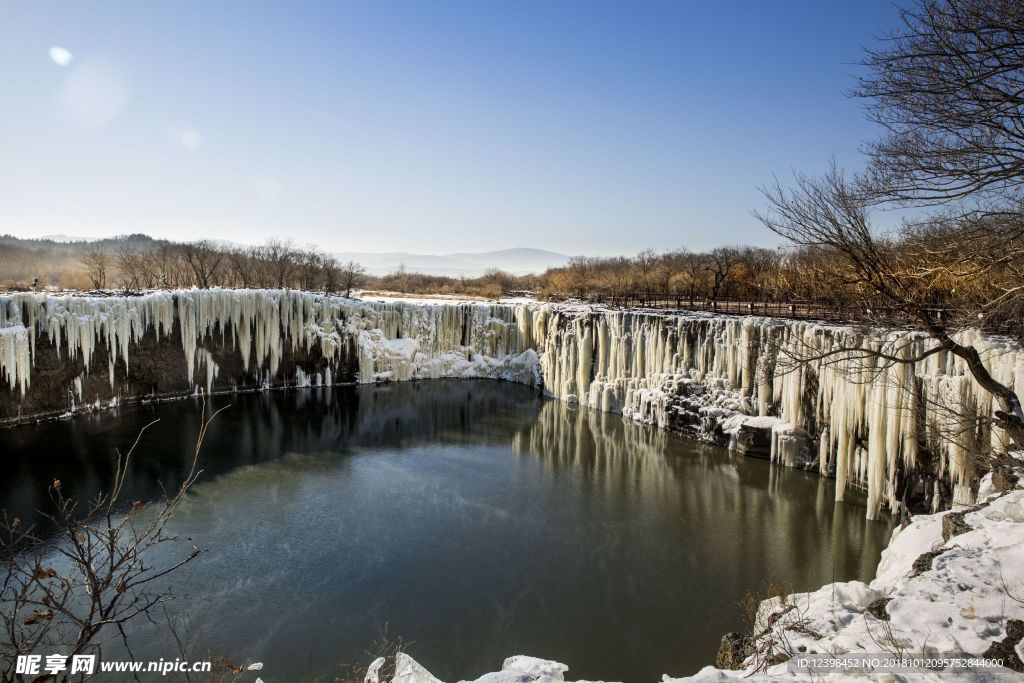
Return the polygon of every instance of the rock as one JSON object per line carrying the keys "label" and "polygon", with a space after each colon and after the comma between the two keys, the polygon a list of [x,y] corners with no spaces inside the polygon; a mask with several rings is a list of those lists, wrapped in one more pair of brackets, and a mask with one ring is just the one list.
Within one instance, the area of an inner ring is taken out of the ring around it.
{"label": "rock", "polygon": [[972,527],[965,522],[965,515],[973,510],[966,510],[968,511],[952,512],[947,514],[942,517],[942,536],[944,541],[949,541],[949,539],[955,536],[966,533],[972,530]]}
{"label": "rock", "polygon": [[379,683],[380,671],[385,662],[385,657],[378,657],[370,665],[364,678],[364,683]]}
{"label": "rock", "polygon": [[886,609],[887,604],[893,599],[891,598],[878,598],[869,604],[866,609],[867,612],[876,618],[883,621],[890,621],[890,616]]}
{"label": "rock", "polygon": [[983,654],[985,658],[1001,659],[1005,667],[1017,672],[1024,673],[1024,664],[1016,651],[1016,647],[1024,637],[1024,621],[1016,619],[1007,620],[1006,628],[1007,636],[1001,641],[993,641]]}
{"label": "rock", "polygon": [[441,683],[441,681],[435,677],[421,665],[411,657],[403,653],[399,652],[395,658],[395,673],[392,683]]}
{"label": "rock", "polygon": [[944,552],[942,549],[926,552],[920,555],[913,563],[911,577],[917,576],[932,569],[933,560]]}
{"label": "rock", "polygon": [[769,629],[773,626],[788,613],[796,609],[796,606],[792,604],[783,604],[780,608],[774,611],[767,617],[765,630]]}
{"label": "rock", "polygon": [[742,455],[756,457],[769,458],[771,453],[772,430],[770,426],[745,423],[738,428],[735,437],[736,451]]}
{"label": "rock", "polygon": [[1015,469],[1003,466],[996,466],[992,472],[992,486],[998,492],[1002,492],[1014,490],[1017,486],[1020,479]]}
{"label": "rock", "polygon": [[523,655],[515,655],[504,660],[501,672],[509,672],[525,675],[535,680],[543,677],[557,681],[563,681],[564,673],[569,669],[566,664]]}
{"label": "rock", "polygon": [[722,638],[715,662],[716,668],[731,670],[738,670],[742,668],[744,660],[753,653],[753,639],[743,634],[733,632],[725,634]]}

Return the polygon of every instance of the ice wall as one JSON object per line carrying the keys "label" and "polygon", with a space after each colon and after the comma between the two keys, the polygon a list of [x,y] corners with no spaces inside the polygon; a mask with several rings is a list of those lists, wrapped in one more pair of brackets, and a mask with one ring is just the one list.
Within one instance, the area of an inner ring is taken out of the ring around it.
{"label": "ice wall", "polygon": [[[669,315],[647,312],[596,311],[548,306],[530,311],[525,329],[542,331],[530,338],[540,352],[546,394],[595,409],[615,412],[662,427],[690,427],[704,434],[731,437],[746,426],[770,431],[770,457],[781,464],[810,466],[837,477],[836,498],[842,500],[850,483],[867,489],[869,517],[876,517],[884,504],[896,510],[900,480],[919,469],[925,457],[935,505],[973,503],[974,455],[1007,446],[1005,434],[984,421],[994,413],[993,399],[972,380],[963,360],[943,351],[914,364],[887,363],[868,351],[905,359],[916,358],[935,343],[913,332],[867,332],[841,326],[756,317],[719,317],[697,314]],[[961,341],[976,345],[994,376],[1024,396],[1024,354],[1016,344],[967,331]],[[939,499],[940,481],[952,487],[952,501]]]}
{"label": "ice wall", "polygon": [[[187,380],[196,388],[212,389],[220,370],[210,350],[228,345],[239,355],[244,373],[260,378],[258,384],[322,385],[344,380],[344,363],[349,356],[357,358],[359,382],[446,377],[490,377],[538,385],[537,355],[522,342],[514,306],[468,304],[427,306],[400,302],[366,302],[294,291],[232,290],[211,289],[153,293],[137,297],[94,297],[17,294],[0,296],[0,381],[23,398],[30,389],[38,343],[49,343],[62,358],[83,361],[85,375],[100,370],[92,365],[102,347],[111,392],[118,393],[115,369],[130,371],[133,351],[147,333],[167,342],[176,337],[185,360]],[[324,362],[314,377],[298,367],[293,378],[278,376],[285,352],[315,352]],[[80,382],[68,391],[81,394]]]}
{"label": "ice wall", "polygon": [[[765,450],[782,465],[812,467],[836,477],[838,500],[852,484],[868,491],[868,516],[875,517],[884,505],[895,509],[908,474],[927,471],[935,508],[951,502],[941,496],[948,487],[956,504],[973,502],[974,454],[1005,445],[1005,436],[978,419],[992,416],[992,399],[977,386],[958,357],[939,352],[916,364],[884,364],[863,352],[868,349],[907,359],[921,354],[933,342],[908,332],[869,333],[839,326],[768,318],[614,311],[548,304],[366,302],[302,292],[212,289],[154,293],[136,297],[94,297],[17,294],[0,296],[0,408],[31,396],[40,343],[82,366],[80,374],[61,379],[67,386],[57,387],[79,403],[94,403],[96,373],[104,374],[111,401],[138,396],[139,389],[118,384],[132,378],[132,360],[144,336],[183,356],[186,386],[205,390],[282,385],[326,385],[341,381],[376,382],[445,377],[486,377],[542,386],[549,396],[663,427],[692,429],[701,435],[741,447],[751,435],[766,434]],[[977,345],[994,376],[1024,395],[1024,354],[1015,344],[966,332],[964,341]],[[227,357],[239,366],[228,373],[218,363]],[[281,364],[297,355],[317,362]]]}

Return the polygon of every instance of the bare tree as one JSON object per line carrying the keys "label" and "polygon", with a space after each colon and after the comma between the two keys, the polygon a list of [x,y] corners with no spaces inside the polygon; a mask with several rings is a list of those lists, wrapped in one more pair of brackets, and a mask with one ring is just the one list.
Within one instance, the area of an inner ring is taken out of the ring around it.
{"label": "bare tree", "polygon": [[261,257],[265,260],[272,277],[272,286],[283,289],[291,285],[296,263],[296,251],[292,240],[281,240],[272,238],[267,240],[260,252]]}
{"label": "bare tree", "polygon": [[328,254],[322,254],[320,258],[320,267],[322,278],[323,291],[327,294],[332,294],[337,292],[342,288],[341,275],[341,266],[336,257]]}
{"label": "bare tree", "polygon": [[314,245],[310,245],[307,249],[295,252],[295,267],[299,288],[306,291],[319,290],[324,280],[325,255]]}
{"label": "bare tree", "polygon": [[717,302],[719,293],[732,271],[740,262],[740,250],[734,247],[720,247],[709,253],[705,263],[705,270],[711,274],[712,280],[711,298],[713,302]]}
{"label": "bare tree", "polygon": [[740,248],[739,259],[747,275],[747,283],[749,290],[745,294],[751,300],[768,298],[774,288],[774,275],[778,272],[781,258],[776,250],[755,247]]}
{"label": "bare tree", "polygon": [[625,302],[625,297],[633,291],[635,287],[633,270],[631,260],[625,257],[616,257],[605,260],[595,277],[599,290],[611,297],[611,304],[615,306]]}
{"label": "bare tree", "polygon": [[209,288],[213,282],[214,276],[225,256],[226,251],[209,240],[202,240],[193,242],[182,244],[182,252],[186,261],[194,274],[196,286],[203,289]]}
{"label": "bare tree", "polygon": [[483,274],[482,279],[493,286],[497,297],[505,292],[510,291],[514,286],[515,279],[513,275],[496,267],[490,267]]}
{"label": "bare tree", "polygon": [[887,135],[868,147],[872,170],[869,188],[875,198],[908,201],[944,202],[963,199],[1018,203],[1024,186],[1024,14],[1019,0],[917,0],[911,7],[900,10],[903,28],[883,41],[881,49],[868,51],[864,63],[868,71],[852,94],[869,99],[868,117],[885,128]]}
{"label": "bare tree", "polygon": [[707,258],[705,254],[686,252],[680,252],[679,258],[680,266],[679,272],[682,276],[691,306],[698,291],[706,291],[705,286],[708,270],[705,264]]}
{"label": "bare tree", "polygon": [[344,289],[345,297],[350,297],[353,290],[362,285],[366,274],[366,268],[360,264],[354,261],[350,261],[341,266],[340,271],[340,288]]}
{"label": "bare tree", "polygon": [[143,253],[143,260],[146,273],[145,278],[149,287],[160,288],[171,288],[180,286],[182,282],[182,274],[181,251],[180,246],[174,243],[166,241],[159,241]]}
{"label": "bare tree", "polygon": [[144,257],[141,252],[129,246],[123,246],[118,249],[116,257],[116,263],[122,290],[126,293],[136,292],[140,290],[143,282],[146,278],[146,270]]}
{"label": "bare tree", "polygon": [[[215,414],[202,420],[190,467],[177,490],[156,504],[122,500],[129,465],[143,433],[123,456],[120,452],[110,492],[99,494],[84,507],[66,496],[58,479],[48,488],[53,509],[44,515],[46,528],[24,527],[19,518],[9,518],[5,510],[0,523],[0,561],[4,578],[0,579],[0,658],[4,680],[16,680],[14,670],[17,655],[41,651],[57,651],[71,659],[78,654],[99,654],[101,635],[113,630],[128,646],[125,625],[138,618],[152,617],[158,607],[174,597],[160,586],[161,581],[195,559],[201,551],[191,544],[176,556],[158,559],[157,547],[181,546],[181,540],[167,529],[170,519],[199,475],[198,462],[202,442]],[[31,680],[40,681],[53,678],[45,674]]]}
{"label": "bare tree", "polygon": [[254,281],[254,268],[252,251],[244,248],[231,249],[227,254],[227,261],[235,284],[244,288],[248,288],[252,286]]}
{"label": "bare tree", "polygon": [[409,288],[409,284],[410,278],[408,270],[404,262],[403,261],[390,276],[390,277],[395,283],[401,293],[406,293]]}
{"label": "bare tree", "polygon": [[[922,245],[924,258],[913,258],[915,244],[910,241],[913,231],[906,233],[907,239],[894,246],[891,241],[874,235],[870,226],[865,198],[834,165],[820,180],[797,174],[794,189],[786,190],[778,183],[764,190],[769,210],[754,215],[769,229],[798,245],[828,250],[839,258],[822,263],[836,269],[828,274],[833,286],[843,288],[862,300],[869,315],[880,305],[899,313],[937,343],[917,356],[896,356],[880,351],[872,355],[891,363],[915,363],[930,355],[947,352],[961,358],[978,384],[993,396],[999,407],[995,414],[995,421],[1017,445],[1024,445],[1024,415],[1019,398],[1013,389],[994,378],[974,346],[957,341],[955,319],[937,317],[921,291],[920,278],[943,273],[955,275],[941,259],[933,260],[926,244]],[[996,232],[985,241],[984,251],[1008,249],[1020,250],[1020,232],[1012,231]],[[959,237],[970,238],[967,225]],[[957,240],[957,247],[967,248],[963,240]]]}
{"label": "bare tree", "polygon": [[91,284],[94,289],[104,289],[106,285],[108,271],[111,265],[112,259],[110,254],[104,247],[97,244],[93,244],[86,248],[82,256],[82,263],[85,267]]}

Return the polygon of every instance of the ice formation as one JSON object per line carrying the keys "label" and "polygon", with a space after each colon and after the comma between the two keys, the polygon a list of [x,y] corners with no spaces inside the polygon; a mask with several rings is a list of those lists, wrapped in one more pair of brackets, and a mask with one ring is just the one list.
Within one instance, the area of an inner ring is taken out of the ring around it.
{"label": "ice formation", "polygon": [[[506,658],[500,671],[486,674],[477,679],[472,683],[560,683],[564,680],[563,675],[569,669],[565,664],[523,655]],[[399,652],[395,658],[395,675],[390,683],[443,683],[407,654]],[[379,671],[384,662],[382,658],[372,663],[365,679],[365,683],[377,683],[379,679]]]}
{"label": "ice formation", "polygon": [[[954,487],[954,503],[973,503],[972,452],[1007,445],[1003,433],[971,420],[993,414],[992,398],[975,384],[961,359],[939,352],[915,364],[885,364],[862,352],[875,349],[903,358],[917,357],[933,342],[909,332],[867,333],[841,326],[768,318],[634,312],[523,302],[501,304],[354,300],[295,291],[210,289],[152,293],[137,297],[89,297],[27,293],[0,296],[0,382],[23,399],[29,391],[38,342],[47,341],[68,358],[81,360],[88,375],[97,349],[104,348],[112,396],[120,396],[114,369],[119,363],[128,371],[133,347],[148,333],[182,346],[189,380],[196,389],[213,390],[221,374],[211,350],[231,343],[257,385],[319,386],[353,378],[367,382],[449,377],[486,377],[542,386],[547,395],[663,427],[686,428],[734,442],[752,431],[764,431],[772,460],[788,466],[811,466],[835,475],[837,500],[850,484],[867,489],[869,517],[897,504],[897,480],[917,468],[922,446],[929,452],[932,470]],[[976,345],[994,376],[1024,396],[1024,353],[1011,343],[965,331],[963,341]],[[324,361],[315,369],[298,368],[286,378],[279,375],[285,352],[315,352]],[[79,404],[92,404],[80,377],[66,388]]]}
{"label": "ice formation", "polygon": [[119,362],[128,370],[132,347],[150,330],[162,339],[171,337],[177,326],[189,376],[199,386],[210,388],[219,371],[208,348],[225,341],[228,331],[245,369],[275,379],[287,345],[292,351],[317,349],[327,363],[326,371],[318,377],[295,376],[296,385],[331,383],[331,377],[339,377],[344,354],[351,347],[358,360],[360,382],[463,376],[492,377],[533,384],[539,383],[535,353],[520,342],[514,307],[497,305],[428,306],[395,302],[368,303],[295,291],[232,290],[213,289],[154,293],[139,297],[90,297],[23,294],[0,296],[0,377],[24,397],[30,385],[37,337],[46,336],[59,352],[72,359],[82,358],[87,374],[99,344],[106,347],[111,388],[115,390],[114,369]]}
{"label": "ice formation", "polygon": [[[937,453],[939,475],[953,484],[955,504],[973,503],[971,452],[1008,446],[1003,432],[977,425],[975,418],[993,415],[992,397],[978,387],[961,359],[942,351],[913,364],[886,363],[865,351],[881,351],[890,356],[913,359],[932,347],[933,341],[911,332],[880,332],[868,336],[855,329],[828,324],[757,317],[720,317],[696,314],[668,315],[646,312],[593,311],[549,306],[532,311],[531,322],[542,334],[529,336],[540,351],[546,393],[591,408],[615,412],[662,427],[691,425],[706,432],[722,429],[735,432],[745,425],[770,430],[771,459],[786,465],[812,464],[823,472],[835,472],[837,499],[842,500],[849,482],[868,490],[868,517],[876,517],[884,503],[895,509],[898,471],[915,471],[920,443]],[[962,341],[976,346],[993,375],[1024,396],[1024,354],[1016,344],[967,331]]]}

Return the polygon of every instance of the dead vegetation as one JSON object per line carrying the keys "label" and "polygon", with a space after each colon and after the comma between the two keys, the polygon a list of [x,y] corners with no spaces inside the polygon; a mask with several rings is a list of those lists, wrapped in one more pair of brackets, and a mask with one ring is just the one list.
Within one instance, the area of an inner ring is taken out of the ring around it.
{"label": "dead vegetation", "polygon": [[[200,474],[199,458],[205,434],[219,411],[205,417],[205,407],[190,464],[178,488],[154,503],[124,500],[122,495],[129,467],[144,436],[145,427],[125,454],[119,453],[110,488],[85,503],[66,496],[61,480],[54,480],[48,490],[52,508],[40,511],[44,522],[37,526],[26,526],[16,517],[10,518],[5,510],[0,517],[0,559],[3,577],[0,581],[0,663],[3,680],[15,680],[16,656],[42,652],[56,652],[70,659],[76,655],[101,655],[101,639],[113,631],[131,657],[126,626],[137,620],[155,620],[165,604],[177,597],[164,586],[166,578],[197,558],[203,550],[169,530],[169,523]],[[31,680],[47,680],[52,677],[45,674]]]}

